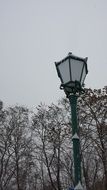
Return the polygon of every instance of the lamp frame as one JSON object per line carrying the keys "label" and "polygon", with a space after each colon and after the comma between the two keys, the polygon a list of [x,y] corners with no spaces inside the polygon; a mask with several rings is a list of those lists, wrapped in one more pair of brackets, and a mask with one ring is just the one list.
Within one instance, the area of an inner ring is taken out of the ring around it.
{"label": "lamp frame", "polygon": [[[79,94],[84,92],[83,86],[84,88],[84,82],[82,85],[81,82],[82,76],[84,68],[85,67],[86,74],[83,81],[83,83],[88,72],[87,66],[87,62],[88,58],[87,57],[85,58],[78,57],[74,55],[70,52],[67,57],[66,57],[60,61],[59,62],[55,62],[56,67],[58,75],[59,79],[60,77],[61,82],[60,89],[63,89],[68,97],[69,95],[70,94],[74,94],[79,93]],[[80,78],[79,82],[78,80],[73,81],[72,78],[72,72],[71,68],[70,59],[71,59],[83,62],[83,66],[81,72]],[[69,70],[70,80],[68,82],[64,83],[63,80],[62,75],[59,68],[59,65],[66,61],[67,59],[68,61],[69,66]]]}

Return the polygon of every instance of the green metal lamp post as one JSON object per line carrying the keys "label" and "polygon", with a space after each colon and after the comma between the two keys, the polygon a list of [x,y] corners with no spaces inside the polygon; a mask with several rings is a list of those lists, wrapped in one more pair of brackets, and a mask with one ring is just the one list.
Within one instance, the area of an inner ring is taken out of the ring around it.
{"label": "green metal lamp post", "polygon": [[81,181],[82,183],[81,176],[81,163],[80,148],[79,129],[77,121],[77,99],[79,95],[83,92],[84,92],[83,85],[84,87],[84,81],[86,76],[88,72],[87,67],[87,58],[82,58],[75,56],[71,53],[69,53],[67,57],[58,62],[55,62],[56,67],[58,75],[61,81],[61,85],[60,88],[64,90],[66,95],[69,100],[71,108],[72,126],[72,135],[73,147],[74,165],[74,169],[75,189],[81,186],[80,190],[81,188],[82,190]]}

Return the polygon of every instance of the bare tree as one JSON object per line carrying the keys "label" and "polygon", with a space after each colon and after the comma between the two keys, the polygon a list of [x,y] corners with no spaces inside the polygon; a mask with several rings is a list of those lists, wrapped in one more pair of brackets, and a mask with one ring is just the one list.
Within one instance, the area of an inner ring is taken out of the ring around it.
{"label": "bare tree", "polygon": [[[45,173],[47,172],[51,185],[54,190],[58,189],[59,190],[63,189],[62,188],[64,176],[64,174],[66,178],[67,176],[70,171],[71,170],[67,171],[68,168],[64,159],[65,158],[67,154],[71,153],[71,143],[69,140],[69,134],[70,128],[68,128],[68,124],[63,112],[63,107],[52,104],[51,106],[47,107],[43,105],[39,106],[37,114],[35,115],[33,119],[34,123],[34,127],[35,135],[40,139],[36,140],[38,141],[38,149],[41,150],[42,154],[42,159]],[[68,179],[72,180],[72,176]],[[37,142],[36,141],[36,146],[37,146]],[[71,156],[70,154],[69,159]],[[66,149],[67,146],[67,151]],[[37,151],[37,147],[36,148]]]}
{"label": "bare tree", "polygon": [[[106,149],[107,143],[107,92],[106,87],[103,89],[95,90],[87,89],[87,94],[83,95],[82,100],[81,98],[79,103],[80,103],[79,107],[80,107],[79,113],[80,117],[80,127],[82,139],[81,138],[83,161],[84,171],[84,175],[86,183],[87,189],[91,189],[91,185],[94,189],[96,182],[102,179],[102,184],[104,184],[104,186],[105,190],[107,189],[107,147]],[[89,170],[90,166],[88,168],[84,165],[87,161],[88,158],[89,162],[88,160],[89,166],[94,160],[93,168],[92,172]],[[92,176],[93,176],[91,182],[89,182],[91,177]]]}
{"label": "bare tree", "polygon": [[28,109],[27,109],[23,107],[16,106],[14,107],[9,108],[3,112],[4,116],[3,115],[4,119],[0,127],[0,184],[1,190],[4,190],[11,186],[11,190],[13,186],[14,190],[17,186],[17,190],[22,190],[26,188],[27,182],[27,175],[29,171],[29,165],[31,161],[32,151],[32,146],[31,141],[32,143],[31,135],[29,132],[29,126]]}

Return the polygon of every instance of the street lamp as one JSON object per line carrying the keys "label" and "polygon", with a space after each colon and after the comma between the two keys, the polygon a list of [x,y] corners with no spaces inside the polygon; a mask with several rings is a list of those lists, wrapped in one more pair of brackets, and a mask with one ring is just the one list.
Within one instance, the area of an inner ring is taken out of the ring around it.
{"label": "street lamp", "polygon": [[77,111],[76,113],[77,105],[77,99],[80,94],[85,91],[84,90],[83,88],[84,86],[84,81],[86,76],[88,72],[87,67],[87,58],[82,58],[75,56],[71,53],[69,53],[67,57],[58,62],[55,62],[56,67],[58,75],[61,81],[60,89],[62,89],[64,90],[66,95],[70,102],[71,109],[72,123],[72,135],[73,147],[74,165],[74,172],[75,184],[74,184],[76,187],[81,184],[81,164],[80,149],[79,130],[78,124],[77,121]]}

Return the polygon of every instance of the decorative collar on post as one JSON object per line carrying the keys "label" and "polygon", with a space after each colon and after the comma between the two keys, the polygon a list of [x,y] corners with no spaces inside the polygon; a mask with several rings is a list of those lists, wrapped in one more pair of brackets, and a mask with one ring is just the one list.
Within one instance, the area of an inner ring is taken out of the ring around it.
{"label": "decorative collar on post", "polygon": [[81,184],[81,183],[80,181],[74,189],[75,190],[83,190],[83,188]]}

